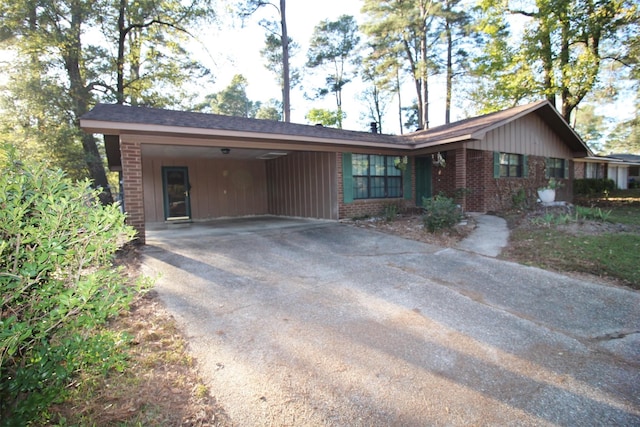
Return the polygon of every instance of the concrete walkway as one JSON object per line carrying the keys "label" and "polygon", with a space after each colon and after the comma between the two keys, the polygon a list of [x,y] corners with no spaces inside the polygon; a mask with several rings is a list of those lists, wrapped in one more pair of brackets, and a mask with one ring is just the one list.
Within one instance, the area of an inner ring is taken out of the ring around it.
{"label": "concrete walkway", "polygon": [[502,218],[493,215],[481,214],[472,214],[475,220],[477,225],[472,233],[458,244],[457,249],[473,252],[482,255],[490,257],[497,257],[508,243],[509,233],[506,221]]}

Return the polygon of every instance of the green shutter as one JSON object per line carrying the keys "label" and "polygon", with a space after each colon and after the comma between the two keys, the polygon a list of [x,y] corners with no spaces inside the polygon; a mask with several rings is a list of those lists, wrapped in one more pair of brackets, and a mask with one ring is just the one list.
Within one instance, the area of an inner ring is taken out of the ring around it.
{"label": "green shutter", "polygon": [[523,177],[528,177],[529,171],[528,161],[528,157],[527,155],[523,155]]}
{"label": "green shutter", "polygon": [[550,178],[550,172],[549,168],[550,158],[545,158],[545,178],[548,179]]}
{"label": "green shutter", "polygon": [[412,158],[408,157],[406,169],[403,172],[403,196],[405,200],[411,200],[412,198]]}
{"label": "green shutter", "polygon": [[570,177],[569,172],[570,174],[570,161],[566,159],[564,161],[564,177],[565,179],[569,179]]}
{"label": "green shutter", "polygon": [[494,178],[500,178],[500,153],[498,152],[494,152],[494,162],[493,164]]}
{"label": "green shutter", "polygon": [[349,203],[353,202],[353,186],[352,163],[352,153],[342,153],[342,168],[343,190],[343,199],[344,203]]}

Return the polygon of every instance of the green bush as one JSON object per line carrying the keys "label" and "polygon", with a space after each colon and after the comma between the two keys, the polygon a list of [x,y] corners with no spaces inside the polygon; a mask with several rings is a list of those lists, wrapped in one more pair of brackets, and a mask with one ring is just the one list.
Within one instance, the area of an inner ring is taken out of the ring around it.
{"label": "green bush", "polygon": [[605,194],[603,193],[607,192],[612,192],[615,188],[615,182],[610,179],[594,179],[590,178],[588,179],[575,179],[573,183],[573,190],[575,195],[586,195],[588,196]]}
{"label": "green bush", "polygon": [[424,227],[431,232],[446,228],[450,228],[456,224],[461,220],[462,216],[459,206],[451,199],[441,194],[431,198],[422,198],[423,206],[426,211],[423,217]]}
{"label": "green bush", "polygon": [[388,203],[384,205],[383,212],[383,216],[386,222],[393,222],[397,217],[400,209],[397,203]]}
{"label": "green bush", "polygon": [[134,236],[134,230],[124,224],[124,216],[116,205],[102,207],[98,198],[99,191],[92,190],[88,182],[72,182],[63,172],[50,170],[33,162],[21,163],[6,155],[0,162],[1,169],[0,182],[0,425],[25,425],[36,418],[52,403],[64,397],[64,390],[78,371],[97,367],[105,371],[122,363],[122,354],[117,348],[120,338],[98,327],[127,306],[135,292],[134,287],[124,287],[125,278],[123,272],[112,265],[114,253]]}

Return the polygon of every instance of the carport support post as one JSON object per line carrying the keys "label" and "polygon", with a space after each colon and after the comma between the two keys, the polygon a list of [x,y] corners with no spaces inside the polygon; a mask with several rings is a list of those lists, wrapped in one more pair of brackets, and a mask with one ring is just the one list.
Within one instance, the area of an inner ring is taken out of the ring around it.
{"label": "carport support post", "polygon": [[138,235],[138,241],[143,244],[145,243],[145,228],[144,207],[142,177],[142,163],[140,142],[123,141],[121,136],[120,146],[121,151],[124,203],[127,217],[126,222],[136,230]]}

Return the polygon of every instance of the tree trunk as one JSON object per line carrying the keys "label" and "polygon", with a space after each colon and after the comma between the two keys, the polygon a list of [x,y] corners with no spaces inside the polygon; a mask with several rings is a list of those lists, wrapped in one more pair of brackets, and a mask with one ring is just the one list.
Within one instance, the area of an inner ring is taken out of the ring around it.
{"label": "tree trunk", "polygon": [[[72,100],[72,107],[74,115],[76,121],[89,110],[91,95],[83,79],[80,67],[80,61],[82,49],[80,36],[83,17],[81,6],[76,3],[72,5],[70,26],[63,54],[66,69],[69,80],[69,90]],[[92,135],[83,133],[81,138],[85,159],[94,187],[101,188],[100,200],[104,204],[113,203],[113,198],[110,190],[103,163],[95,139]]]}
{"label": "tree trunk", "polygon": [[284,122],[290,122],[290,78],[289,55],[289,39],[287,29],[285,8],[286,6],[286,0],[280,0],[281,28],[282,36],[281,34],[283,69],[283,86],[282,90],[283,94],[283,116]]}
{"label": "tree trunk", "polygon": [[400,134],[402,135],[404,130],[402,114],[402,101],[400,88],[400,84],[399,69],[396,69],[396,87],[395,87],[398,99],[398,111],[400,130]]}
{"label": "tree trunk", "polygon": [[427,48],[426,33],[424,37],[421,41],[421,55],[424,63],[420,68],[420,78],[422,82],[421,87],[422,91],[421,100],[422,105],[421,106],[422,118],[421,116],[422,127],[425,129],[429,129],[429,113],[428,109],[429,103],[428,75],[427,62]]}
{"label": "tree trunk", "polygon": [[126,38],[127,32],[125,28],[125,20],[126,4],[127,0],[120,0],[119,5],[117,25],[118,27],[118,38],[117,69],[116,104],[124,104],[124,57]]}
{"label": "tree trunk", "polygon": [[453,66],[452,65],[452,52],[453,46],[452,33],[450,25],[448,21],[445,24],[445,30],[447,45],[447,52],[446,75],[446,85],[445,108],[445,125],[450,123],[451,102],[452,96]]}
{"label": "tree trunk", "polygon": [[424,129],[423,112],[423,102],[422,79],[418,75],[419,70],[418,69],[419,65],[412,55],[411,49],[407,40],[403,40],[403,45],[405,49],[406,54],[410,64],[410,69],[411,69],[417,96],[418,118],[418,128]]}
{"label": "tree trunk", "polygon": [[420,78],[422,81],[422,124],[424,129],[429,129],[429,113],[428,109],[429,105],[428,71],[428,47],[427,43],[428,29],[427,21],[428,15],[428,8],[421,2],[420,11],[423,34],[421,34],[420,47],[420,54],[423,63],[420,69]]}

